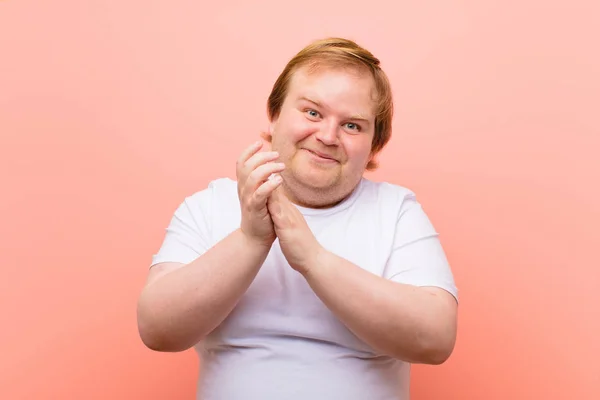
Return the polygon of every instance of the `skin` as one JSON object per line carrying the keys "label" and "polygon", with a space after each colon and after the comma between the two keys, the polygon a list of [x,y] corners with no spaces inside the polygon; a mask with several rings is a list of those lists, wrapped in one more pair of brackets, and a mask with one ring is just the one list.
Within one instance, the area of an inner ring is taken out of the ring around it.
{"label": "skin", "polygon": [[317,241],[296,205],[319,208],[331,207],[346,198],[358,184],[371,157],[371,144],[374,133],[374,83],[369,75],[350,70],[324,69],[311,73],[302,69],[295,72],[279,115],[271,121],[264,151],[259,152],[260,145],[248,148],[240,157],[237,164],[238,190],[242,214],[241,227],[189,265],[170,263],[158,264],[152,268],[138,304],[138,324],[141,338],[147,346],[157,351],[180,351],[191,347],[214,329],[229,313],[254,279],[274,240],[278,238],[284,255],[291,267],[300,273],[323,303],[356,335],[379,351],[410,363],[441,364],[451,355],[456,338],[457,302],[449,293],[439,288],[419,287],[392,282],[370,273],[324,249]]}
{"label": "skin", "polygon": [[[375,275],[324,249],[315,238],[302,215],[293,203],[311,207],[330,207],[349,195],[361,178],[371,157],[371,142],[374,134],[373,81],[368,75],[336,70],[328,70],[315,74],[300,71],[295,75],[280,114],[271,124],[272,147],[280,153],[287,168],[281,173],[284,184],[270,196],[268,207],[282,251],[291,267],[303,275],[315,293],[332,312],[357,336],[381,352],[412,363],[440,364],[448,358],[453,350],[456,338],[457,302],[451,294],[441,288],[419,287],[392,282]],[[317,157],[306,149],[321,153],[334,160],[327,160]],[[357,120],[357,116],[363,117],[366,121]]]}
{"label": "skin", "polygon": [[[280,153],[279,160],[286,164],[286,169],[282,172],[284,192],[295,203],[307,207],[322,208],[332,206],[346,198],[359,182],[372,156],[371,145],[374,134],[374,92],[372,78],[353,71],[325,70],[311,74],[301,68],[294,75],[290,83],[288,94],[276,119],[271,122],[270,127],[272,148]],[[315,153],[328,158],[319,157]]]}
{"label": "skin", "polygon": [[258,152],[264,144],[259,141],[245,150],[238,160],[236,169],[242,218],[240,227],[191,263],[185,265],[180,263],[160,263],[150,269],[146,284],[139,297],[137,310],[138,328],[141,339],[148,348],[158,351],[171,352],[184,351],[195,345],[220,324],[233,309],[252,282],[267,256],[275,237],[274,225],[267,209],[268,196],[282,183],[277,179],[266,180],[270,175],[282,171],[285,165],[274,162],[279,155],[275,152]]}

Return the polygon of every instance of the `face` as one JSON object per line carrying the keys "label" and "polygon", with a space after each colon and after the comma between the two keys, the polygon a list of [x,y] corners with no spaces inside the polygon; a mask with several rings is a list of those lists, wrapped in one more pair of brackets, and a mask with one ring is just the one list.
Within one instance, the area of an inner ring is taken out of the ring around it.
{"label": "face", "polygon": [[284,181],[284,189],[290,199],[300,205],[314,207],[326,207],[334,205],[350,194],[360,180],[371,157],[371,146],[374,133],[375,111],[374,82],[370,74],[349,70],[322,68],[310,73],[304,69],[300,69],[295,72],[290,82],[287,95],[279,115],[270,125],[272,149],[279,152],[281,161],[287,165],[282,174]]}

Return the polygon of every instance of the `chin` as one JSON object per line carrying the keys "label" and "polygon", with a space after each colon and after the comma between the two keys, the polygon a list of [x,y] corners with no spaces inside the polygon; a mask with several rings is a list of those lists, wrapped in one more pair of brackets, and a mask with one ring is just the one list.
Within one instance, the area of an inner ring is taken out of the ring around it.
{"label": "chin", "polygon": [[334,170],[325,170],[308,165],[304,165],[292,171],[296,181],[304,186],[322,190],[335,187],[339,180],[339,172]]}

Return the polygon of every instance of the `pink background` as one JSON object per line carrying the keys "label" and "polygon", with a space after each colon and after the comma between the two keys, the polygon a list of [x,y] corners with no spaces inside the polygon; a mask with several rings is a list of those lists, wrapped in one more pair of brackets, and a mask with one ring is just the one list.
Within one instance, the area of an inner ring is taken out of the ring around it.
{"label": "pink background", "polygon": [[353,38],[379,56],[393,84],[397,108],[393,139],[382,155],[380,170],[368,176],[401,184],[414,189],[441,235],[461,291],[459,338],[453,357],[440,367],[414,367],[412,399],[600,399],[599,202],[600,188],[600,55],[597,1],[483,1],[393,2],[388,0],[283,2],[279,1],[50,1],[0,0],[1,255],[0,300],[0,399],[193,399],[197,369],[195,353],[158,354],[144,348],[137,334],[135,306],[153,252],[157,250],[172,213],[183,197],[205,187],[211,178],[234,175],[235,157],[266,127],[265,102],[273,82],[289,57],[313,39],[334,35]]}

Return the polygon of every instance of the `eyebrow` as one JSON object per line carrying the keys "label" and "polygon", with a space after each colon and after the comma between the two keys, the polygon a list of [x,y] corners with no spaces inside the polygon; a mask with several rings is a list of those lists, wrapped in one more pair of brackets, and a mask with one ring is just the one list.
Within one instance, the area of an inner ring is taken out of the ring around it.
{"label": "eyebrow", "polygon": [[[319,107],[326,108],[323,104],[316,100],[310,98],[306,96],[299,97],[301,101],[302,100],[307,101],[314,104]],[[348,119],[367,122],[371,121],[366,117],[361,114],[353,114],[355,115],[351,115]]]}

